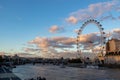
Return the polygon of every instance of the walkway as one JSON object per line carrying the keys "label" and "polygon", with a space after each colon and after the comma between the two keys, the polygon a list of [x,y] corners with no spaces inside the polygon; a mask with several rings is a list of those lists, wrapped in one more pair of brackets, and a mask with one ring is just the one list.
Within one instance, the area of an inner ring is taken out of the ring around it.
{"label": "walkway", "polygon": [[21,80],[21,79],[17,77],[17,76],[12,73],[12,71],[10,71],[7,67],[3,66],[1,67],[0,68],[0,80]]}

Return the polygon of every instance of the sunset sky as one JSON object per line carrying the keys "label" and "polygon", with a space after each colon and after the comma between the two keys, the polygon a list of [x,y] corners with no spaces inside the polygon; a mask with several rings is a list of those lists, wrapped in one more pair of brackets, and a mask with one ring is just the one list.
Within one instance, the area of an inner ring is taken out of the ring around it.
{"label": "sunset sky", "polygon": [[[120,1],[118,0],[0,0],[0,53],[3,54],[18,54],[22,56],[32,56],[53,57],[63,57],[61,56],[68,57],[75,57],[75,50],[76,52],[75,45],[75,39],[77,35],[76,32],[84,22],[88,19],[95,19],[101,23],[104,29],[107,34],[110,32],[110,36],[114,38],[120,39]],[[97,41],[96,36],[98,37],[96,33],[100,31],[99,30],[96,25],[92,24],[88,25],[87,25],[82,34],[82,42],[87,43],[85,42],[89,39],[94,39],[92,40]],[[88,34],[87,36],[85,35]]]}

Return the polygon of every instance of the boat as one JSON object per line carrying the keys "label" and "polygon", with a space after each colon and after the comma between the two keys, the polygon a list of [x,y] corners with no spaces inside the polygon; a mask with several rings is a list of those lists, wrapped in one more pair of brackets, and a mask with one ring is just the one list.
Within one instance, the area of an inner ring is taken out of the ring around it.
{"label": "boat", "polygon": [[99,67],[95,65],[87,65],[86,68],[91,69],[98,69]]}

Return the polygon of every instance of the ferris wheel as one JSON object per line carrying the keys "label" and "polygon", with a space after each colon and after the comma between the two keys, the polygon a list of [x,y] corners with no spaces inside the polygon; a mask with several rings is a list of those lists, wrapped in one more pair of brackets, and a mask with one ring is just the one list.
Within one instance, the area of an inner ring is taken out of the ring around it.
{"label": "ferris wheel", "polygon": [[81,47],[80,35],[81,35],[83,30],[87,25],[92,23],[96,25],[98,27],[100,34],[100,41],[99,45],[100,49],[100,53],[103,57],[104,56],[103,53],[105,50],[106,39],[104,29],[100,23],[101,22],[97,22],[99,21],[92,19],[90,19],[88,20],[82,24],[82,25],[78,31],[77,36],[77,52],[81,57],[82,52]]}

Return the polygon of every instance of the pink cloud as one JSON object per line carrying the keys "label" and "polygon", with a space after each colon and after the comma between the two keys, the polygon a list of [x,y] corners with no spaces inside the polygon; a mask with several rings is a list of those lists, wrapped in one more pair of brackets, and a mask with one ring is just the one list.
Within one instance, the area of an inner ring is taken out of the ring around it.
{"label": "pink cloud", "polygon": [[[50,38],[36,37],[35,39],[29,42],[29,44],[36,45],[44,54],[43,53],[44,56],[49,54],[51,53],[55,55],[57,53],[59,53],[59,51],[62,53],[67,51],[63,49],[68,49],[70,50],[66,52],[69,53],[70,53],[73,48],[74,50],[75,46],[73,45],[76,45],[76,38],[66,37],[54,37]],[[99,41],[99,36],[96,35],[98,34],[93,33],[95,34],[91,33],[93,34],[81,35],[80,36],[80,44],[81,42],[83,46],[88,45],[88,42],[91,41],[96,41],[94,42]],[[35,50],[36,52],[36,49],[29,49],[28,47],[27,51],[34,51]],[[60,54],[59,56],[61,56]]]}
{"label": "pink cloud", "polygon": [[50,27],[49,32],[53,33],[62,32],[64,31],[64,28],[62,27],[56,26],[58,25],[54,25]]}
{"label": "pink cloud", "polygon": [[38,46],[40,48],[47,48],[51,47],[60,48],[67,48],[68,47],[69,48],[73,46],[68,45],[62,42],[65,42],[63,41],[70,39],[66,37],[60,37],[48,38],[36,37],[36,38],[28,43],[33,44],[34,44]]}
{"label": "pink cloud", "polygon": [[94,33],[89,33],[91,34],[84,34],[79,36],[79,41],[82,43],[89,43],[91,40],[91,42],[95,42],[98,41],[98,43],[100,39],[100,35],[99,37],[98,35]]}
{"label": "pink cloud", "polygon": [[36,44],[38,47],[45,48],[49,46],[49,42],[48,38],[38,37],[36,37],[36,38],[28,43],[32,44]]}
{"label": "pink cloud", "polygon": [[4,52],[0,52],[0,55],[4,55],[6,53]]}
{"label": "pink cloud", "polygon": [[70,23],[75,24],[78,22],[78,19],[73,16],[71,16],[65,20]]}

